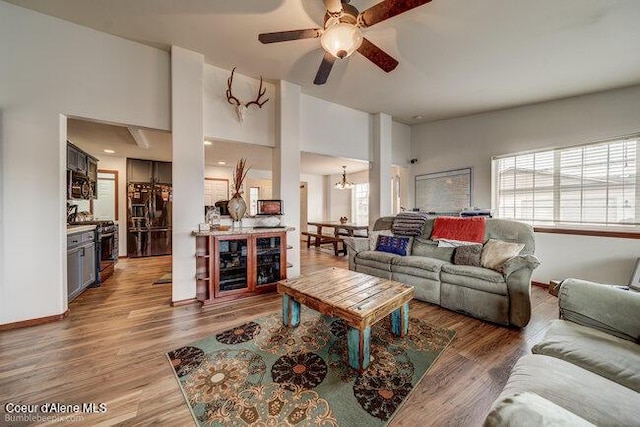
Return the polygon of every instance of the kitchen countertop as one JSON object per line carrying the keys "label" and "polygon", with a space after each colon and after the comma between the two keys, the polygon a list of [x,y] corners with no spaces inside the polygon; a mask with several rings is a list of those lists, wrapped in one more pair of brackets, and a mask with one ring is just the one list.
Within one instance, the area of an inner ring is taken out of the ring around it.
{"label": "kitchen countertop", "polygon": [[96,225],[67,225],[67,235],[83,232],[88,231],[92,231],[96,229]]}
{"label": "kitchen countertop", "polygon": [[195,236],[218,236],[233,235],[256,234],[268,233],[281,232],[286,232],[295,230],[295,227],[268,228],[256,228],[252,227],[232,228],[231,227],[227,230],[221,230],[217,229],[209,231],[194,231],[191,233]]}

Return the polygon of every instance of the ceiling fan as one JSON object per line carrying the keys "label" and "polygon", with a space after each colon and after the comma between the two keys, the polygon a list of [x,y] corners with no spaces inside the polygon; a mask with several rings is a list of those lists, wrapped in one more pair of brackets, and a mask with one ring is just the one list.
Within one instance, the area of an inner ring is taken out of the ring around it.
{"label": "ceiling fan", "polygon": [[368,40],[363,37],[361,29],[369,27],[375,24],[427,3],[432,0],[385,0],[364,11],[360,12],[346,0],[324,0],[326,11],[324,19],[324,28],[318,28],[275,32],[259,34],[258,39],[264,44],[311,38],[320,38],[320,42],[325,52],[324,56],[314,80],[314,84],[319,85],[326,83],[335,60],[349,57],[353,53],[357,51],[383,70],[389,72],[396,68],[399,62]]}

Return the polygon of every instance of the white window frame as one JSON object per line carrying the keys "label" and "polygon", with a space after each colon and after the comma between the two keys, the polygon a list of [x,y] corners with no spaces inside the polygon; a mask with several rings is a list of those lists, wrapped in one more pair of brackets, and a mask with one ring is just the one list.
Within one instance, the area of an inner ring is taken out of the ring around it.
{"label": "white window frame", "polygon": [[[364,183],[360,183],[354,184],[354,187],[352,189],[352,222],[356,223],[360,225],[368,225],[369,201],[369,197],[370,187],[368,182]],[[358,206],[358,198],[360,197],[366,203],[367,209],[366,213],[359,215]],[[363,197],[361,194],[362,192],[361,188],[367,188],[364,190],[365,195]],[[363,219],[360,219],[360,216],[363,216]]]}
{"label": "white window frame", "polygon": [[[569,226],[588,229],[605,229],[620,228],[638,230],[640,222],[640,133],[590,143],[553,149],[531,151],[492,157],[492,209],[495,217],[516,219],[539,226],[565,228]],[[500,175],[500,169],[506,172]]]}

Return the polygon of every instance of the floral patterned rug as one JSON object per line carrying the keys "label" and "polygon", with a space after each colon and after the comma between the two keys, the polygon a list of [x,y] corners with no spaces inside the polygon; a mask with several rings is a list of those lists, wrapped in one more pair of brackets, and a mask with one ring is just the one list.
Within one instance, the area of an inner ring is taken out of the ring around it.
{"label": "floral patterned rug", "polygon": [[300,325],[294,329],[283,326],[280,312],[260,318],[170,352],[168,356],[196,423],[201,426],[289,425],[304,426],[370,426],[385,425],[454,337],[454,331],[436,327],[418,319],[410,318],[409,334],[401,339],[390,333],[390,321],[388,317],[372,327],[371,348],[372,360],[369,368],[361,376],[347,365],[347,325],[342,320],[322,315],[303,306]]}

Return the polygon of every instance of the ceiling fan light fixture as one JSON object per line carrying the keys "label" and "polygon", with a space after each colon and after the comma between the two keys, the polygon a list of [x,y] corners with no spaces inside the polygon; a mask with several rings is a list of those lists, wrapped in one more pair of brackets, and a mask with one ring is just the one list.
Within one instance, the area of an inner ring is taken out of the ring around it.
{"label": "ceiling fan light fixture", "polygon": [[331,25],[329,21],[327,27],[320,38],[321,44],[325,51],[338,58],[342,59],[348,57],[352,54],[359,48],[363,41],[363,36],[360,28],[352,24],[341,22]]}

